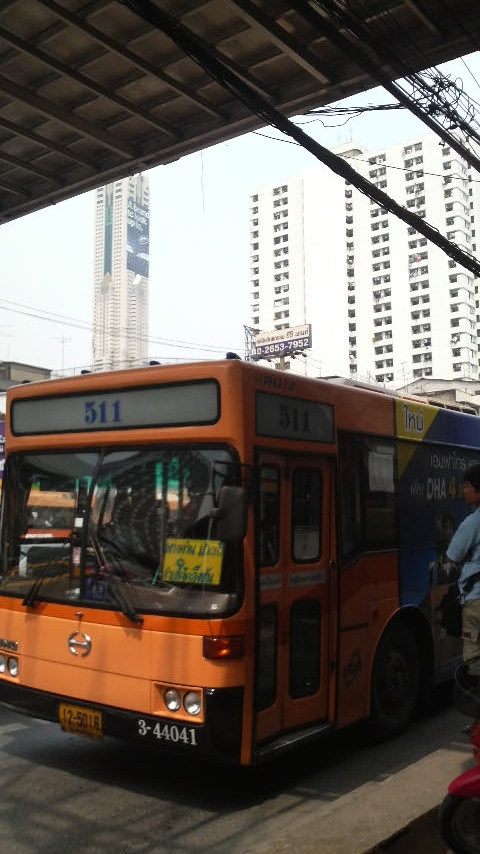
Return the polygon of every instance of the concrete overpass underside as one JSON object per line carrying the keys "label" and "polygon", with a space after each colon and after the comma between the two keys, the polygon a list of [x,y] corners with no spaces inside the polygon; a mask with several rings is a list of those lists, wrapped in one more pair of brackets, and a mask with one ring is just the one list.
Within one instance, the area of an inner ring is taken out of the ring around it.
{"label": "concrete overpass underside", "polygon": [[6,222],[121,177],[162,164],[267,124],[260,105],[267,103],[288,118],[368,89],[386,80],[396,80],[478,49],[480,42],[480,0],[200,0],[11,0],[0,1],[0,222]]}

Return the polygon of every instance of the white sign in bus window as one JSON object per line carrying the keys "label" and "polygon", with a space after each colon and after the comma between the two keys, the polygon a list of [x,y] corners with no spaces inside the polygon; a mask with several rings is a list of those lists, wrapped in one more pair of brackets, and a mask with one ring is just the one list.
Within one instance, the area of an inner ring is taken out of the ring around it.
{"label": "white sign in bus window", "polygon": [[11,423],[13,435],[32,435],[71,432],[89,432],[135,428],[162,427],[166,426],[211,424],[219,419],[219,387],[215,380],[162,386],[111,390],[103,392],[96,391],[85,394],[74,394],[12,401]]}
{"label": "white sign in bus window", "polygon": [[369,491],[378,491],[393,494],[395,490],[394,481],[394,452],[393,448],[379,446],[376,448],[370,448],[368,452],[368,464],[369,486]]}

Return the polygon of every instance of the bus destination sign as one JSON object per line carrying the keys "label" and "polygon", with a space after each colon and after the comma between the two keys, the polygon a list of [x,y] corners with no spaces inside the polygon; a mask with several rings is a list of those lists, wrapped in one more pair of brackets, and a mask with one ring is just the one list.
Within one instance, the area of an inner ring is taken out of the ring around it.
{"label": "bus destination sign", "polygon": [[256,429],[257,435],[304,441],[331,443],[335,442],[334,427],[334,414],[332,405],[322,402],[287,397],[260,392],[256,393]]}
{"label": "bus destination sign", "polygon": [[72,432],[91,432],[118,429],[164,427],[168,426],[212,424],[219,419],[219,387],[214,379],[196,382],[148,387],[91,392],[87,394],[71,394],[40,398],[14,399],[11,409],[11,425],[13,434],[17,436]]}

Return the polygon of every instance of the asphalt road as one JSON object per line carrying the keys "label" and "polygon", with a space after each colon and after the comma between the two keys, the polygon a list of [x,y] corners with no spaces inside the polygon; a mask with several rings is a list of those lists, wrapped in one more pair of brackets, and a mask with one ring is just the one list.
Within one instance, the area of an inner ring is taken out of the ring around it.
{"label": "asphalt road", "polygon": [[[12,854],[124,854],[199,854],[280,854],[295,847],[296,854],[327,851],[331,854],[357,854],[363,844],[356,827],[372,826],[364,811],[371,794],[380,799],[381,809],[372,799],[370,808],[382,816],[377,835],[390,836],[395,823],[395,810],[407,816],[405,798],[417,799],[413,788],[437,785],[432,794],[440,799],[446,782],[438,781],[438,762],[455,752],[455,761],[465,767],[472,763],[469,744],[460,731],[467,721],[439,697],[436,710],[393,741],[377,745],[367,744],[361,729],[339,734],[260,768],[241,770],[165,758],[139,746],[111,740],[94,742],[60,732],[57,725],[36,721],[0,708],[0,758],[2,793],[0,804],[0,837],[2,851]],[[437,837],[435,821],[427,827],[431,845],[423,841],[422,854],[436,854],[445,850]],[[384,851],[414,853],[412,838],[405,849],[398,848],[402,834],[394,836]],[[395,794],[395,780],[404,794],[403,805]]]}

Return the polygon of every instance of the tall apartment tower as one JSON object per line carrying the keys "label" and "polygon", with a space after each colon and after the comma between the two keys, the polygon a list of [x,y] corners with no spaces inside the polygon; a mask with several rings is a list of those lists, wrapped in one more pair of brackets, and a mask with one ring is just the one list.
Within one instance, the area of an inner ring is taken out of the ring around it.
{"label": "tall apartment tower", "polygon": [[[344,182],[328,169],[321,166],[287,182],[257,189],[250,198],[250,326],[253,332],[269,332],[307,324],[312,325],[312,348],[306,352],[306,358],[286,356],[283,363],[285,369],[309,376],[346,375],[349,369],[348,348],[348,327],[345,307],[347,290],[345,269],[345,215]],[[358,150],[346,145],[340,150],[345,157],[352,157]]]}
{"label": "tall apartment tower", "polygon": [[[320,165],[300,178],[257,191],[250,199],[251,326],[261,332],[277,328],[278,323],[312,323],[313,348],[302,372],[319,376],[335,374],[373,381],[394,388],[423,377],[478,380],[479,373],[478,341],[477,337],[478,283],[473,276],[417,231],[375,203],[325,167]],[[410,143],[392,146],[372,155],[350,145],[338,151],[359,172],[397,201],[427,221],[466,252],[476,252],[476,221],[480,212],[479,175],[457,153],[431,135]],[[275,192],[280,189],[280,222],[287,226],[280,232],[286,265],[276,269]],[[290,270],[290,258],[303,258],[303,276],[300,264]],[[285,281],[275,277],[287,273],[288,291],[276,291]],[[298,358],[289,368],[297,372]]]}
{"label": "tall apartment tower", "polygon": [[95,235],[93,366],[94,371],[120,369],[145,365],[148,358],[148,297],[149,275],[149,182],[142,174],[119,180],[96,190]]}

